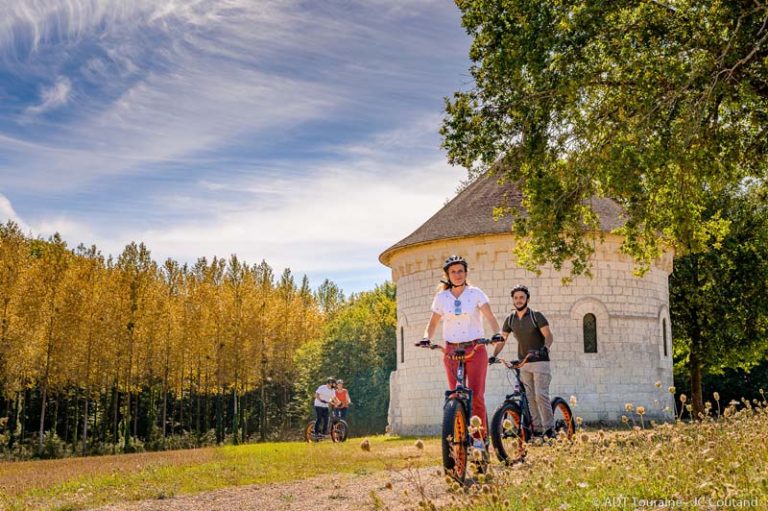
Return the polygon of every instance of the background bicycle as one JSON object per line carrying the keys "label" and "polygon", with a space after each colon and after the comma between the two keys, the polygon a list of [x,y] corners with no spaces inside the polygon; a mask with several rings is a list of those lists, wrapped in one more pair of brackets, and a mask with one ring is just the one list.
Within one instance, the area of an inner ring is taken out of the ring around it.
{"label": "background bicycle", "polygon": [[315,425],[316,421],[312,420],[308,422],[305,428],[305,440],[308,442],[318,442],[326,438],[330,438],[335,443],[340,442],[344,442],[347,440],[349,428],[347,422],[343,420],[336,414],[332,412],[329,418],[330,423],[328,427],[329,434],[325,435],[321,433],[319,434],[315,432]]}

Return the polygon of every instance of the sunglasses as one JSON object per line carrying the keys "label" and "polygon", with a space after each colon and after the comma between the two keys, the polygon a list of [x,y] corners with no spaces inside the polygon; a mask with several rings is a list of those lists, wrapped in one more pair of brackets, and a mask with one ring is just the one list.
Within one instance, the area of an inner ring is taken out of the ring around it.
{"label": "sunglasses", "polygon": [[461,305],[462,305],[460,300],[456,299],[454,302],[454,313],[455,315],[459,315],[462,314],[462,310]]}

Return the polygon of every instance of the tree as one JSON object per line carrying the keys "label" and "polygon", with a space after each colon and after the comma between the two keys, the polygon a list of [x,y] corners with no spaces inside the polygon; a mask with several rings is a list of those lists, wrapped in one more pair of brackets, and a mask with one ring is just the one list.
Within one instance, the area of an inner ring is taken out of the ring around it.
{"label": "tree", "polygon": [[705,253],[693,253],[677,259],[670,283],[671,311],[675,335],[677,365],[685,368],[690,376],[693,406],[697,413],[703,410],[702,382],[705,375],[722,375],[727,367],[746,371],[768,360],[768,303],[764,297],[768,295],[768,205],[766,201],[766,189],[754,184],[713,198],[709,209],[719,211],[730,224],[728,234],[711,250]]}
{"label": "tree", "polygon": [[600,232],[592,198],[607,197],[622,205],[625,215],[623,250],[634,257],[641,272],[669,245],[681,255],[704,251],[724,236],[728,226],[719,213],[706,208],[710,193],[716,195],[750,177],[763,178],[768,167],[768,6],[765,1],[674,0],[644,1],[619,0],[543,2],[536,0],[456,0],[464,26],[473,39],[470,54],[475,87],[447,99],[442,133],[450,162],[468,167],[472,176],[491,170],[503,178],[519,183],[524,211],[512,209],[520,261],[531,270],[549,261],[558,269],[569,260],[574,274],[589,273],[589,257],[593,251],[591,233]]}
{"label": "tree", "polygon": [[324,315],[329,319],[332,319],[336,312],[343,306],[345,299],[343,291],[333,282],[326,278],[318,288],[316,294],[316,298]]}
{"label": "tree", "polygon": [[355,403],[353,419],[357,431],[382,431],[386,425],[389,397],[389,377],[396,365],[396,314],[395,285],[388,282],[370,291],[354,295],[338,309],[334,319],[326,324],[321,337],[303,345],[293,357],[297,373],[294,387],[298,408],[309,414],[315,389],[328,376],[343,377]]}
{"label": "tree", "polygon": [[148,301],[151,282],[157,277],[158,270],[156,264],[150,257],[150,252],[144,244],[137,244],[132,242],[125,247],[118,260],[117,267],[121,280],[122,291],[121,296],[128,298],[123,303],[122,312],[123,316],[125,352],[122,354],[124,359],[125,383],[124,389],[126,397],[125,410],[123,416],[124,450],[131,450],[131,418],[134,419],[134,436],[137,428],[138,408],[138,392],[135,400],[136,412],[132,417],[131,405],[133,392],[138,391],[138,383],[137,378],[140,368],[137,360],[139,351],[136,346],[143,340],[139,334],[142,323],[146,321],[149,305]]}

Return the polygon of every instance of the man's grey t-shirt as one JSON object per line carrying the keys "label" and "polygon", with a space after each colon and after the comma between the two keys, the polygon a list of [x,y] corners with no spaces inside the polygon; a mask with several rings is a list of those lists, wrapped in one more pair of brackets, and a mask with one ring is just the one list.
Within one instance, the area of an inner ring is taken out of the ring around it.
{"label": "man's grey t-shirt", "polygon": [[544,346],[544,336],[539,329],[549,324],[544,315],[537,311],[535,313],[536,326],[531,315],[532,310],[529,307],[523,317],[520,319],[515,311],[505,319],[502,330],[506,333],[513,333],[518,343],[518,356],[520,360],[525,357],[529,350],[537,350]]}

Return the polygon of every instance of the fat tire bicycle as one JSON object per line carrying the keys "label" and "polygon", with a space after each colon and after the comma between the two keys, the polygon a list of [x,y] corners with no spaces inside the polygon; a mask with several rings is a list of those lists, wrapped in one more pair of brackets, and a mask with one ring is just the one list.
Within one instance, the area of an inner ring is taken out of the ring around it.
{"label": "fat tire bicycle", "polygon": [[345,442],[347,440],[349,428],[348,423],[342,419],[332,410],[329,412],[329,435],[316,434],[314,430],[316,421],[314,419],[308,423],[305,428],[305,439],[307,443],[318,442],[329,437],[335,443]]}
{"label": "fat tire bicycle", "polygon": [[[507,395],[504,401],[494,413],[490,426],[490,434],[496,455],[500,462],[510,465],[523,462],[526,455],[526,444],[534,439],[533,423],[529,407],[529,401],[520,378],[520,369],[529,361],[530,353],[522,360],[506,361],[497,357],[497,363],[502,363],[513,372],[515,380],[512,393]],[[576,426],[573,414],[567,402],[562,397],[554,397],[551,401],[553,412],[555,416],[555,424],[554,431],[556,436],[565,435],[566,439],[571,440],[575,434]]]}
{"label": "fat tire bicycle", "polygon": [[441,437],[443,467],[446,474],[461,484],[465,484],[468,479],[468,471],[473,471],[477,474],[486,473],[489,460],[488,452],[485,447],[479,452],[475,448],[469,455],[472,444],[472,435],[470,431],[470,421],[472,406],[472,390],[466,387],[466,370],[465,363],[475,355],[477,346],[491,344],[491,340],[482,338],[471,341],[473,345],[468,354],[466,349],[459,348],[448,354],[445,348],[430,341],[429,344],[415,343],[417,347],[433,349],[438,349],[443,352],[448,359],[458,362],[456,373],[456,388],[445,391]]}

